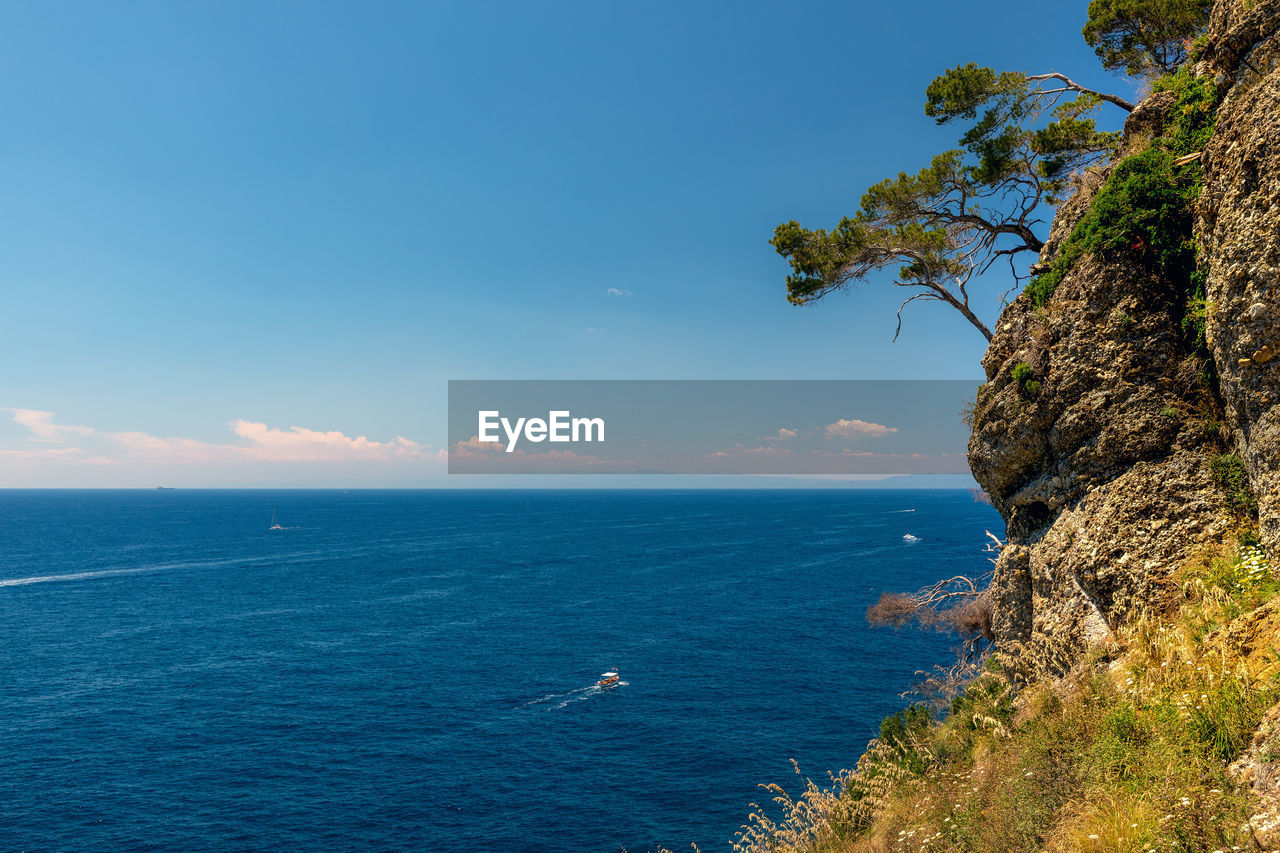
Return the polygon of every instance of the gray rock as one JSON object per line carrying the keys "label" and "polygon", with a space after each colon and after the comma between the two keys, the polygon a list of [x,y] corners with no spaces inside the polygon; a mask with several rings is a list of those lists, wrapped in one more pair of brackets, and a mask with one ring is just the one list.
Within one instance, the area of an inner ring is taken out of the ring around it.
{"label": "gray rock", "polygon": [[[1280,362],[1261,349],[1280,350],[1280,220],[1280,108],[1280,2],[1273,0],[1245,6],[1237,3],[1218,3],[1208,37],[1210,59],[1228,78],[1229,89],[1220,106],[1214,135],[1206,148],[1204,160],[1205,189],[1198,212],[1197,230],[1209,274],[1207,334],[1218,370],[1220,387],[1234,446],[1245,465],[1259,505],[1260,529],[1269,557],[1280,558],[1280,396]],[[1264,73],[1260,80],[1246,65]]]}

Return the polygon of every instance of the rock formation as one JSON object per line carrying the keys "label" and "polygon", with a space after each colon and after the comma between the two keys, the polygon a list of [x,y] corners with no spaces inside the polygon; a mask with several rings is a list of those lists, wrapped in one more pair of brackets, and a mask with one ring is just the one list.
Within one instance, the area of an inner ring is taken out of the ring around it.
{"label": "rock formation", "polygon": [[[973,473],[1008,523],[1008,544],[998,562],[992,588],[996,644],[1030,674],[1064,669],[1126,619],[1166,601],[1172,575],[1191,555],[1221,541],[1241,522],[1214,462],[1237,453],[1256,497],[1262,538],[1272,558],[1280,558],[1280,406],[1280,330],[1280,0],[1219,0],[1194,73],[1216,85],[1218,118],[1210,142],[1199,155],[1204,178],[1195,221],[1200,269],[1207,272],[1205,345],[1188,329],[1188,289],[1156,271],[1135,252],[1086,253],[1074,263],[1040,307],[1025,293],[1004,310],[983,363],[988,381],[979,392],[969,456]],[[1127,120],[1122,151],[1138,151],[1168,130],[1178,98],[1161,91],[1140,103]],[[1040,257],[1042,267],[1052,262],[1109,174],[1100,170],[1080,177],[1075,194],[1060,208]]]}
{"label": "rock formation", "polygon": [[1243,461],[1259,503],[1260,532],[1270,555],[1280,556],[1280,382],[1280,310],[1280,2],[1235,2],[1216,4],[1200,73],[1213,76],[1226,93],[1219,107],[1216,131],[1204,153],[1205,184],[1196,228],[1208,274],[1207,336],[1217,368],[1220,391],[1235,448]]}

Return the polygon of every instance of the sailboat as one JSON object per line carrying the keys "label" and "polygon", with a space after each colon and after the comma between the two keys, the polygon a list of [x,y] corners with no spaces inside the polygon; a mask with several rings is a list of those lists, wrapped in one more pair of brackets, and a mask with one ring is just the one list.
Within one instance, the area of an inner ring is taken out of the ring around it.
{"label": "sailboat", "polygon": [[278,523],[277,519],[276,510],[273,508],[272,522],[269,530],[273,531],[280,530],[286,529]]}

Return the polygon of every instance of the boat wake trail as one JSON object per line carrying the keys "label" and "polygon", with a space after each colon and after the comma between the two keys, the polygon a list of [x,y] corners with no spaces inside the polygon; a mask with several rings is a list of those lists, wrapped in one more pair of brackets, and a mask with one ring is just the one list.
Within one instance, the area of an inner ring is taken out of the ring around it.
{"label": "boat wake trail", "polygon": [[[189,569],[210,569],[223,567],[276,566],[304,562],[323,556],[326,552],[315,549],[306,549],[275,554],[267,557],[234,557],[223,559],[184,561],[147,565],[17,578],[0,578],[0,588],[43,583],[78,581],[110,577]],[[349,553],[356,553],[354,548]]]}
{"label": "boat wake trail", "polygon": [[[588,699],[596,695],[604,693],[608,688],[593,684],[588,686],[562,693],[549,694],[540,698],[523,703],[519,708],[532,708],[538,710],[552,711],[562,709],[572,703]],[[620,681],[615,686],[625,686],[628,682]]]}
{"label": "boat wake trail", "polygon": [[55,575],[8,579],[0,579],[0,587],[18,586],[31,584],[53,582],[72,581],[102,577],[134,574],[164,570],[172,567],[166,566],[152,566],[125,569],[103,570]]}

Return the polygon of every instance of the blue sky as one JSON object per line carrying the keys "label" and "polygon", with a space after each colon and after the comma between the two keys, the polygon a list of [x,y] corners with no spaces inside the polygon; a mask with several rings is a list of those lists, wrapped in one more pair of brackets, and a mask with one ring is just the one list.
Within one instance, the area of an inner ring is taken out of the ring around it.
{"label": "blue sky", "polygon": [[[923,88],[944,69],[969,59],[1000,68],[1062,71],[1085,83],[1132,96],[1132,84],[1105,74],[1079,36],[1086,3],[895,3],[162,3],[7,4],[0,56],[0,147],[1,403],[0,486],[151,485],[442,485],[446,380],[468,378],[977,378],[984,340],[948,308],[917,302],[891,345],[898,291],[873,286],[802,309],[785,302],[786,263],[766,244],[776,223],[792,218],[822,227],[853,211],[864,187],[953,145],[955,133],[922,115]],[[973,297],[989,323],[1005,281],[992,280]],[[232,462],[191,455],[205,445],[241,448]],[[421,452],[396,455],[398,436]],[[348,459],[343,441],[368,440]],[[299,451],[273,460],[270,447]],[[308,457],[305,444],[330,448]]]}

